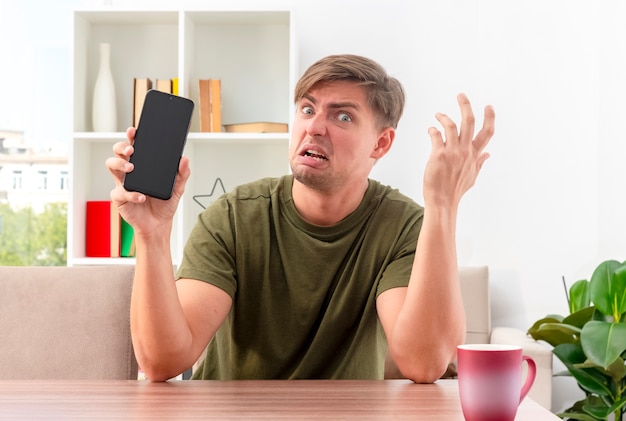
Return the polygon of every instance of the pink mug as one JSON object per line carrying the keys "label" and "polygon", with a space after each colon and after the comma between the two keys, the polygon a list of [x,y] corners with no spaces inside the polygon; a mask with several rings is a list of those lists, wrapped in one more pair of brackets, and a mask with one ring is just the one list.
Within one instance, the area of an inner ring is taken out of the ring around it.
{"label": "pink mug", "polygon": [[[526,396],[534,381],[536,374],[536,365],[534,359],[522,354],[522,348],[518,346],[495,344],[468,344],[458,346],[457,351],[458,363],[458,379],[460,399],[463,413],[466,421],[514,421],[518,406]],[[526,361],[528,368],[526,378],[522,385],[522,361]]]}

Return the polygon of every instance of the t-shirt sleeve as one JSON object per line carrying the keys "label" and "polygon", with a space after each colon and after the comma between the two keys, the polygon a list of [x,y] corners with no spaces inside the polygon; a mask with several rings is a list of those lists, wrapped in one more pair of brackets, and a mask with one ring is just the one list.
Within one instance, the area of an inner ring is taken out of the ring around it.
{"label": "t-shirt sleeve", "polygon": [[176,273],[176,279],[187,278],[199,280],[216,286],[229,294],[234,299],[237,288],[237,279],[235,259],[235,242],[230,215],[230,207],[226,196],[222,196],[200,214],[185,245],[181,264]]}
{"label": "t-shirt sleeve", "polygon": [[421,213],[418,217],[407,224],[398,242],[397,249],[394,253],[392,259],[385,267],[377,287],[376,298],[383,292],[390,289],[400,287],[407,287],[409,282],[415,256],[417,243],[423,219]]}

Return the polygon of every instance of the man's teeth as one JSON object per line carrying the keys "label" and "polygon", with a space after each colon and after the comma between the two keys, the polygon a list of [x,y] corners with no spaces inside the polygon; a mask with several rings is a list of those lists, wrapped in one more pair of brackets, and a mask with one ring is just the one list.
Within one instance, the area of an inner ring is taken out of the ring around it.
{"label": "man's teeth", "polygon": [[321,160],[327,160],[327,159],[324,155],[320,154],[315,151],[311,150],[307,150],[304,155],[307,156],[314,158],[312,159]]}

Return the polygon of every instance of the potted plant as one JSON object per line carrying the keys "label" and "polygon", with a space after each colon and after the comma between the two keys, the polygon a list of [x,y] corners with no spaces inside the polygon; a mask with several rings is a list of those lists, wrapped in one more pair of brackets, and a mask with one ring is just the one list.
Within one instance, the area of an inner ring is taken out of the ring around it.
{"label": "potted plant", "polygon": [[553,352],[566,367],[586,396],[564,412],[557,415],[562,418],[576,420],[606,420],[612,413],[615,420],[621,420],[626,408],[626,262],[621,263],[615,260],[606,260],[598,265],[589,280],[579,280],[570,287],[568,301],[570,314],[565,317],[558,315],[549,315],[535,322],[528,332],[535,340],[542,340],[553,346]]}

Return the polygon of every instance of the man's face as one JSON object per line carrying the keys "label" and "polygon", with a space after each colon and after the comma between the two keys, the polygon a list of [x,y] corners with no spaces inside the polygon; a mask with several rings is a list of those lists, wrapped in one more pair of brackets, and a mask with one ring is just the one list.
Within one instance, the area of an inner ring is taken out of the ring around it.
{"label": "man's face", "polygon": [[324,192],[331,193],[356,183],[362,183],[368,176],[379,155],[377,151],[378,140],[384,130],[377,129],[374,114],[367,103],[365,89],[353,82],[345,81],[337,81],[317,85],[300,100],[296,107],[289,153],[291,170],[296,180],[307,186]]}

